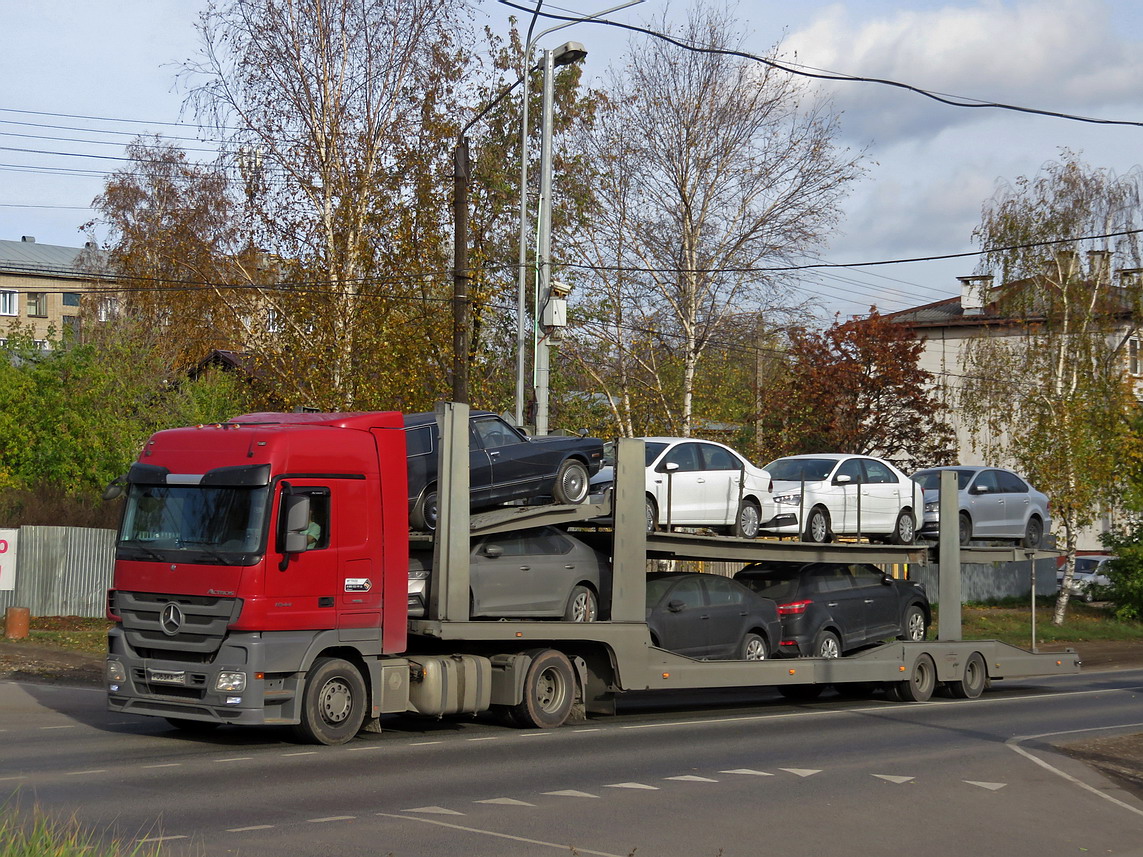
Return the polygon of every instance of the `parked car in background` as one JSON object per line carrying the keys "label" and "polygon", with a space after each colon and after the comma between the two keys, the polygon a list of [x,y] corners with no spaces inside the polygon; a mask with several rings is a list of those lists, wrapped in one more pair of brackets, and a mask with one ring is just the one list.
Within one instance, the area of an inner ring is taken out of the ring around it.
{"label": "parked car in background", "polygon": [[1051,527],[1047,496],[1034,488],[1020,476],[1008,469],[977,466],[945,466],[917,471],[912,478],[924,489],[924,509],[920,532],[922,536],[936,538],[939,534],[940,515],[939,504],[940,473],[953,470],[957,476],[959,516],[958,531],[960,545],[967,545],[974,539],[997,539],[1014,540],[1029,548],[1039,548]]}
{"label": "parked car in background", "polygon": [[734,579],[760,595],[775,601],[782,626],[781,656],[836,657],[885,640],[924,640],[931,620],[931,610],[924,585],[906,580],[898,580],[870,564],[764,562],[748,565],[735,575]]}
{"label": "parked car in background", "polygon": [[[470,559],[470,617],[475,618],[560,618],[574,622],[594,622],[609,612],[610,604],[606,601],[611,591],[611,567],[608,557],[555,527],[543,526],[482,537],[473,541]],[[408,607],[409,617],[424,617],[428,605],[432,550],[410,553]]]}
{"label": "parked car in background", "polygon": [[652,645],[697,659],[765,660],[773,654],[781,637],[781,624],[774,601],[758,595],[731,579],[720,575],[691,572],[654,572],[647,575],[646,612]]}
{"label": "parked car in background", "polygon": [[922,497],[920,488],[901,471],[889,462],[868,456],[840,454],[791,455],[771,462],[764,468],[772,476],[776,517],[770,525],[762,525],[763,532],[776,535],[799,534],[804,541],[830,543],[835,535],[857,535],[884,539],[897,544],[913,544]]}
{"label": "parked car in background", "polygon": [[[484,411],[472,411],[470,415],[470,492],[472,509],[485,508],[509,502],[549,496],[558,504],[580,504],[587,498],[590,477],[598,471],[603,459],[603,441],[592,437],[556,435],[529,437],[497,415]],[[415,530],[430,531],[435,530],[437,518],[437,473],[439,454],[439,432],[434,413],[417,413],[404,416],[408,467],[410,526]]]}
{"label": "parked car in background", "polygon": [[[1070,592],[1073,597],[1080,597],[1087,602],[1091,602],[1098,596],[1099,588],[1109,586],[1111,581],[1106,573],[1106,566],[1115,557],[1107,555],[1088,555],[1076,557],[1074,570],[1070,588]],[[1064,580],[1065,569],[1062,565],[1057,573],[1057,590],[1062,589]]]}
{"label": "parked car in background", "polygon": [[[708,527],[746,538],[754,538],[774,514],[770,474],[752,464],[734,450],[720,443],[690,438],[644,437],[646,460],[646,515],[648,532],[677,526]],[[606,465],[592,480],[591,493],[606,491],[614,483],[614,468]]]}

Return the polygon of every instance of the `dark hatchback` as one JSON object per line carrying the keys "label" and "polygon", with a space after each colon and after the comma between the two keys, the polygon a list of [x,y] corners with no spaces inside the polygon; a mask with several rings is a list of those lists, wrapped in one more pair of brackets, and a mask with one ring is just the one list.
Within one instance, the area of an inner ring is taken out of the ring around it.
{"label": "dark hatchback", "polygon": [[765,562],[749,565],[735,575],[735,579],[753,591],[776,602],[783,629],[780,654],[788,656],[836,657],[885,640],[924,640],[931,620],[931,611],[924,585],[910,581],[898,580],[870,564]]}
{"label": "dark hatchback", "polygon": [[[472,509],[486,508],[509,502],[549,496],[558,504],[580,504],[587,498],[590,477],[598,471],[603,459],[603,441],[592,437],[552,435],[541,437],[529,437],[495,414],[484,411],[471,411],[470,416],[470,492]],[[439,433],[435,412],[410,414],[404,416],[408,467],[410,526],[416,530],[433,531],[437,520],[437,479],[439,455]]]}
{"label": "dark hatchback", "polygon": [[646,600],[646,618],[650,632],[652,645],[697,659],[765,660],[774,654],[782,629],[774,602],[753,592],[729,578],[714,574],[690,572],[654,572],[647,575]]}

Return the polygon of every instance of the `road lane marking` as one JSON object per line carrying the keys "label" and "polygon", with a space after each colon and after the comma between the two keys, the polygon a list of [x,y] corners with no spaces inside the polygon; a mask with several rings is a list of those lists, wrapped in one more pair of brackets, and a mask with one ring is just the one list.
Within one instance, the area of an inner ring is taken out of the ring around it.
{"label": "road lane marking", "polygon": [[779,769],[803,778],[811,776],[821,772],[820,769],[808,769],[786,768]]}
{"label": "road lane marking", "polygon": [[900,776],[880,774],[873,774],[874,777],[896,784],[903,784],[914,780],[916,778],[912,776]]}
{"label": "road lane marking", "polygon": [[254,825],[252,826],[226,829],[226,832],[234,833],[254,831],[273,829],[274,825]]}
{"label": "road lane marking", "polygon": [[432,814],[455,815],[459,816],[464,815],[464,813],[438,806],[424,806],[426,807],[412,808],[403,810],[400,812],[411,813],[425,813]]}
{"label": "road lane marking", "polygon": [[576,797],[598,799],[599,796],[581,791],[568,789],[570,790],[560,790],[547,792],[543,792],[542,794],[552,796],[559,796]]}
{"label": "road lane marking", "polygon": [[283,753],[281,757],[292,757],[301,756],[316,755],[318,751],[300,751],[294,752]]}
{"label": "road lane marking", "polygon": [[1007,783],[997,783],[974,781],[964,780],[965,783],[990,790],[995,791],[1005,787]]}
{"label": "road lane marking", "polygon": [[646,790],[659,790],[659,787],[635,782],[626,782],[624,783],[610,784],[603,787],[608,788],[637,789]]}
{"label": "road lane marking", "polygon": [[664,778],[666,780],[688,782],[701,782],[716,783],[718,780],[700,776],[692,775],[683,775]]}
{"label": "road lane marking", "polygon": [[355,816],[346,816],[336,816],[307,819],[307,823],[324,823],[341,821],[356,820]]}
{"label": "road lane marking", "polygon": [[534,807],[534,804],[507,797],[473,801],[476,803],[485,804]]}
{"label": "road lane marking", "polygon": [[234,757],[212,760],[216,763],[224,763],[242,761],[251,760],[253,757],[246,756],[248,757]]}
{"label": "road lane marking", "polygon": [[729,774],[733,774],[759,776],[767,777],[774,776],[774,774],[762,771],[751,769],[734,769],[722,771],[718,773]]}
{"label": "road lane marking", "polygon": [[185,835],[169,835],[167,836],[148,837],[135,840],[139,844],[160,843],[170,841],[187,839],[189,837]]}
{"label": "road lane marking", "polygon": [[485,736],[481,737],[468,738],[464,739],[470,742],[489,741],[499,740],[500,736]]}
{"label": "road lane marking", "polygon": [[78,724],[66,724],[64,725],[57,725],[45,726],[37,727],[41,730],[50,730],[69,729],[76,728]]}
{"label": "road lane marking", "polygon": [[145,769],[163,768],[176,767],[181,766],[182,763],[163,763],[159,764],[154,764],[141,766]]}
{"label": "road lane marking", "polygon": [[107,773],[107,769],[93,769],[91,770],[87,770],[66,772],[65,776],[76,776]]}
{"label": "road lane marking", "polygon": [[[377,813],[378,816],[406,820],[435,825],[469,833],[503,839],[521,843],[546,847],[559,850],[565,854],[569,853],[569,845],[565,843],[555,843],[521,837],[502,833],[463,826],[432,819],[413,816],[384,813]],[[629,857],[629,854],[616,854],[608,852],[597,851],[575,846],[574,853],[594,857]]]}

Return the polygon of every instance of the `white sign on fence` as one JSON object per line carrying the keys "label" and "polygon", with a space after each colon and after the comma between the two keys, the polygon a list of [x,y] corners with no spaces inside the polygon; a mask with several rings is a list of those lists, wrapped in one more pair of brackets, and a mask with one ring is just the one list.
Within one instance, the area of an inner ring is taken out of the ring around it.
{"label": "white sign on fence", "polygon": [[15,579],[18,537],[18,529],[0,529],[0,591],[10,591],[15,589]]}

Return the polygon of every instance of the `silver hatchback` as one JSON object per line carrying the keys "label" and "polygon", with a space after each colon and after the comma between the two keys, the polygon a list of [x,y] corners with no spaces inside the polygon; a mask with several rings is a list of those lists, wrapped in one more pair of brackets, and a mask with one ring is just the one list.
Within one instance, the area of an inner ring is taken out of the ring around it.
{"label": "silver hatchback", "polygon": [[919,532],[922,536],[936,538],[939,532],[940,517],[939,504],[940,474],[944,471],[954,471],[957,476],[958,498],[958,532],[960,545],[968,545],[972,540],[1013,539],[1028,548],[1037,548],[1043,545],[1052,523],[1048,506],[1049,498],[1014,472],[1002,468],[978,466],[945,466],[919,471],[911,476],[924,490],[924,515]]}

